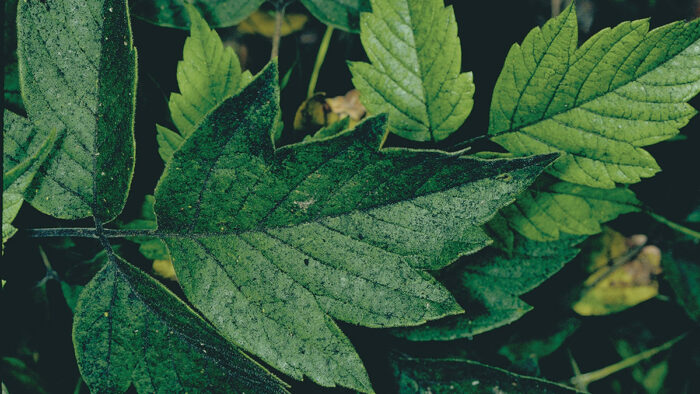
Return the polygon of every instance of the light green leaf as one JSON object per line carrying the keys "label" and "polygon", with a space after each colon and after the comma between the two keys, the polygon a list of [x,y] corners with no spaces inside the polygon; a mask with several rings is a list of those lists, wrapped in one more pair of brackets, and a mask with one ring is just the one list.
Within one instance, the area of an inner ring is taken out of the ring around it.
{"label": "light green leaf", "polygon": [[432,393],[436,394],[449,393],[481,393],[518,394],[577,393],[575,389],[539,378],[520,375],[503,369],[490,366],[474,361],[459,359],[427,359],[399,358],[393,362],[394,373],[397,379],[400,393]]}
{"label": "light green leaf", "polygon": [[48,158],[27,194],[27,200],[40,211],[60,218],[75,219],[92,215],[105,222],[114,219],[123,209],[133,173],[134,163],[134,142],[133,129],[136,81],[136,52],[132,44],[126,0],[81,1],[77,0],[47,0],[43,1],[20,1],[18,12],[18,49],[21,85],[29,119],[40,132],[46,135],[52,130],[65,131],[56,149]]}
{"label": "light green leaf", "polygon": [[318,141],[323,139],[332,137],[340,133],[348,128],[350,124],[351,119],[350,117],[346,117],[325,127],[317,131],[315,134],[306,136],[303,140],[305,142],[311,142]]}
{"label": "light green leaf", "polygon": [[394,331],[395,335],[416,341],[451,340],[461,338],[468,338],[514,322],[530,311],[532,307],[523,301],[520,296],[534,289],[557,272],[580,252],[574,246],[583,240],[583,237],[565,236],[555,242],[534,242],[516,234],[512,256],[494,248],[490,248],[468,258],[453,270],[447,270],[440,276],[467,312],[463,315],[449,317],[414,328],[398,329]]}
{"label": "light green leaf", "polygon": [[55,144],[57,134],[55,130],[47,136],[42,135],[27,119],[6,110],[3,115],[4,128],[3,133],[3,193],[2,224],[3,244],[16,233],[17,229],[11,224],[18,213],[24,200],[24,194],[34,178],[41,165],[45,161]]}
{"label": "light green leaf", "polygon": [[184,141],[184,138],[180,134],[169,129],[163,126],[156,124],[157,134],[157,140],[159,148],[158,152],[161,157],[163,161],[167,163],[172,157],[173,153],[179,148]]}
{"label": "light green leaf", "polygon": [[472,73],[461,73],[461,49],[453,8],[444,6],[443,0],[372,0],[373,13],[363,13],[361,17],[361,41],[372,64],[356,62],[350,64],[354,85],[361,93],[361,100],[370,114],[389,113],[390,131],[408,139],[419,141],[437,141],[445,139],[462,125],[472,109],[474,89]]}
{"label": "light green leaf", "polygon": [[614,189],[598,189],[581,185],[558,181],[554,177],[543,176],[529,189],[518,197],[515,203],[503,209],[499,214],[505,218],[510,228],[531,239],[544,242],[558,240],[563,233],[575,235],[593,235],[602,231],[601,224],[616,218],[622,214],[641,211],[641,204],[632,191],[625,187],[618,187]]}
{"label": "light green leaf", "polygon": [[[189,1],[181,0],[134,0],[132,6],[135,17],[160,26],[187,29],[190,25],[190,17],[185,8]],[[216,28],[236,25],[258,9],[265,0],[199,0],[193,3],[202,14],[209,25]]]}
{"label": "light green leaf", "polygon": [[612,189],[616,183],[635,183],[660,171],[651,154],[641,148],[674,137],[696,112],[687,102],[700,91],[700,20],[687,23],[677,22],[649,31],[649,20],[625,22],[614,28],[601,31],[577,49],[578,31],[575,7],[570,6],[562,14],[530,32],[521,45],[513,45],[507,57],[504,68],[496,84],[491,108],[489,132],[494,140],[512,153],[525,154],[564,152],[564,156],[547,171],[563,180],[592,187]]}
{"label": "light green leaf", "polygon": [[556,156],[542,156],[513,160],[479,160],[436,151],[379,148],[386,135],[386,117],[376,117],[347,132],[317,142],[297,144],[274,150],[270,135],[279,111],[278,70],[274,62],[237,96],[229,99],[212,112],[174,155],[156,189],[155,209],[160,233],[168,245],[179,281],[188,298],[226,337],[278,369],[298,379],[306,375],[323,386],[341,385],[363,391],[372,391],[358,354],[330,317],[353,324],[374,327],[413,325],[462,311],[447,290],[419,268],[440,268],[463,254],[472,253],[490,243],[480,226],[525,188]]}
{"label": "light green leaf", "polygon": [[301,0],[302,4],[318,19],[325,24],[350,32],[356,33],[360,31],[360,13],[372,11],[368,0]]}
{"label": "light green leaf", "polygon": [[284,384],[217,334],[215,330],[164,286],[118,257],[112,255],[109,262],[81,291],[75,310],[73,333],[77,362],[84,380],[93,393],[124,393],[132,383],[139,393],[170,392],[230,392],[285,393]]}

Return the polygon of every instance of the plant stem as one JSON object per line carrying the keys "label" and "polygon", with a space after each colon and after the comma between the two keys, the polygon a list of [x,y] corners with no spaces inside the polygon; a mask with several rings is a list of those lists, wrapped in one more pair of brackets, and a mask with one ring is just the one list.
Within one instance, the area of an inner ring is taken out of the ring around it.
{"label": "plant stem", "polygon": [[700,240],[700,232],[691,229],[674,222],[662,216],[655,213],[650,210],[644,211],[652,218],[660,223],[664,224],[670,228],[689,236],[695,238],[696,240]]}
{"label": "plant stem", "polygon": [[286,5],[279,2],[275,2],[275,27],[274,34],[272,38],[272,46],[270,60],[276,59],[279,55],[279,52],[284,16]]}
{"label": "plant stem", "polygon": [[307,94],[307,98],[311,98],[315,92],[316,87],[321,68],[325,60],[334,30],[333,26],[328,26],[321,41],[316,60],[309,84]]}
{"label": "plant stem", "polygon": [[591,383],[605,378],[610,375],[637,364],[642,361],[646,360],[661,352],[669,349],[678,342],[684,338],[687,334],[685,333],[663,344],[627,358],[616,363],[594,371],[573,377],[570,381],[575,387],[581,390],[586,390],[586,387]]}

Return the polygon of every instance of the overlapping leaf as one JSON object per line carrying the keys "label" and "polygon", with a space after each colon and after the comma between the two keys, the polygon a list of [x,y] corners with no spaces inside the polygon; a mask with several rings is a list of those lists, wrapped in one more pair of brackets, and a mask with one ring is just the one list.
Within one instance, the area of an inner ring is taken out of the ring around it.
{"label": "overlapping leaf", "polygon": [[[190,2],[183,0],[134,0],[132,6],[134,16],[156,25],[186,29],[190,24],[190,17],[185,6]],[[198,0],[195,4],[209,25],[216,28],[233,26],[245,19],[258,8],[266,0]]]}
{"label": "overlapping leaf", "polygon": [[651,155],[641,148],[673,137],[697,112],[686,102],[700,91],[700,20],[687,23],[677,22],[649,31],[649,20],[626,22],[612,29],[605,29],[577,48],[578,31],[575,7],[570,6],[562,14],[530,32],[521,45],[515,44],[511,49],[495,88],[491,109],[489,133],[494,141],[516,154],[529,154],[562,151],[565,155],[547,171],[565,181],[600,188],[614,189],[616,183],[634,183],[659,171],[659,167]]}
{"label": "overlapping leaf", "polygon": [[196,124],[200,122],[208,112],[217,106],[224,100],[242,89],[253,78],[248,71],[242,73],[239,60],[231,47],[225,47],[216,31],[209,28],[206,22],[192,5],[184,5],[187,10],[191,21],[190,36],[186,39],[183,52],[183,60],[178,63],[177,72],[178,85],[181,93],[173,93],[170,98],[169,107],[173,121],[180,134],[158,125],[158,135],[159,153],[166,163],[171,157],[173,153],[194,130]]}
{"label": "overlapping leaf", "polygon": [[300,379],[304,374],[323,385],[340,385],[370,392],[369,378],[352,346],[330,317],[371,328],[413,325],[462,311],[447,290],[419,268],[440,268],[463,254],[475,252],[490,242],[479,226],[524,189],[556,156],[542,156],[513,160],[478,160],[440,152],[379,148],[386,135],[386,117],[372,118],[353,130],[311,143],[302,143],[274,150],[270,137],[279,109],[277,65],[272,64],[237,96],[225,101],[204,120],[169,163],[157,189],[155,209],[159,227],[171,253],[178,278],[189,299],[228,338],[284,372]]}
{"label": "overlapping leaf", "polygon": [[394,373],[397,379],[400,393],[487,393],[511,394],[577,393],[575,389],[539,378],[520,375],[498,368],[473,361],[460,359],[427,359],[399,358],[393,362]]}
{"label": "overlapping leaf", "polygon": [[284,384],[217,334],[214,329],[166,288],[130,264],[112,255],[109,261],[85,287],[81,293],[75,311],[73,334],[77,360],[83,377],[92,392],[122,393],[133,384],[138,393],[167,392],[226,392],[285,393]]}
{"label": "overlapping leaf", "polygon": [[54,130],[47,136],[42,135],[27,119],[6,110],[3,115],[4,128],[3,133],[3,177],[2,240],[3,244],[16,233],[17,229],[11,224],[18,213],[24,200],[24,194],[34,178],[40,166],[46,159],[54,146],[57,134]]}
{"label": "overlapping leaf", "polygon": [[391,131],[405,138],[418,141],[437,141],[445,139],[462,125],[471,111],[473,104],[474,86],[471,73],[461,73],[461,49],[453,8],[444,6],[443,0],[372,0],[372,13],[364,13],[361,17],[361,39],[371,64],[356,62],[350,64],[354,85],[361,93],[361,100],[370,114],[388,113]]}
{"label": "overlapping leaf", "polygon": [[534,289],[557,272],[578,254],[579,250],[574,246],[584,239],[580,237],[564,236],[556,242],[534,242],[516,234],[512,255],[494,248],[490,248],[476,255],[469,257],[453,270],[447,270],[442,275],[446,284],[466,311],[463,315],[449,317],[414,328],[397,329],[393,332],[398,336],[417,341],[450,340],[460,338],[466,338],[492,330],[515,321],[533,308],[519,297]]}
{"label": "overlapping leaf", "polygon": [[22,91],[28,116],[36,129],[45,136],[52,130],[65,131],[56,150],[51,153],[41,168],[27,197],[33,206],[41,211],[60,218],[80,218],[93,215],[103,221],[112,220],[122,211],[129,189],[134,167],[134,142],[133,129],[136,76],[136,52],[132,45],[126,0],[81,1],[77,0],[47,0],[43,1],[20,1],[18,12],[18,49]]}
{"label": "overlapping leaf", "polygon": [[360,13],[371,11],[370,0],[301,0],[302,4],[319,20],[328,25],[347,31],[356,33],[360,31]]}

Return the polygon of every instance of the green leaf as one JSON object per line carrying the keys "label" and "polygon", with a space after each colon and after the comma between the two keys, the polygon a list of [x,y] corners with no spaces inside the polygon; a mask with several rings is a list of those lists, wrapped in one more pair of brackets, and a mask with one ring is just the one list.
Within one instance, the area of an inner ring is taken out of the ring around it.
{"label": "green leaf", "polygon": [[17,0],[8,0],[3,2],[5,15],[3,20],[4,24],[3,29],[4,45],[2,48],[2,52],[4,68],[4,90],[3,95],[5,107],[9,107],[16,111],[24,111],[24,106],[22,100],[20,89],[16,49],[17,45],[16,17],[17,9]]}
{"label": "green leaf", "polygon": [[372,11],[368,0],[301,0],[302,4],[318,19],[325,24],[350,32],[356,33],[360,31],[360,13]]}
{"label": "green leaf", "polygon": [[[170,257],[165,244],[162,240],[154,237],[128,237],[129,240],[138,244],[140,253],[149,260],[168,260]],[[143,202],[140,217],[128,223],[124,224],[121,228],[126,229],[140,230],[151,229],[157,229],[156,217],[154,211],[154,196],[150,195],[146,195]]]}
{"label": "green leaf", "polygon": [[165,127],[157,124],[156,126],[157,132],[157,140],[159,148],[158,152],[163,161],[167,163],[172,157],[175,151],[181,146],[185,139],[180,134]]}
{"label": "green leaf", "polygon": [[335,136],[348,128],[350,124],[351,119],[349,116],[320,129],[315,134],[307,136],[302,140],[305,142],[310,142],[319,141],[323,139],[328,138]]}
{"label": "green leaf", "polygon": [[533,308],[519,297],[534,289],[557,272],[577,255],[579,251],[574,246],[584,239],[580,237],[566,236],[555,242],[534,242],[516,234],[512,256],[494,248],[490,248],[476,255],[469,257],[452,271],[447,269],[441,276],[466,311],[464,315],[450,317],[418,327],[394,330],[395,335],[415,341],[449,340],[471,337],[516,321]]}
{"label": "green leaf", "polygon": [[397,379],[400,393],[487,393],[518,394],[567,393],[577,393],[575,389],[539,378],[520,375],[498,368],[473,361],[460,359],[427,359],[399,358],[393,362],[394,373]]}
{"label": "green leaf", "polygon": [[559,239],[563,233],[575,235],[593,235],[602,231],[601,224],[614,219],[622,214],[641,211],[641,204],[632,191],[625,187],[618,187],[614,189],[599,189],[567,182],[557,181],[554,177],[543,176],[528,190],[519,196],[515,203],[503,209],[499,214],[503,216],[511,229],[533,240],[545,242]]}
{"label": "green leaf", "polygon": [[284,384],[217,334],[215,330],[165,287],[125,261],[112,255],[108,264],[88,283],[80,294],[75,311],[73,333],[77,362],[84,380],[92,392],[122,393],[133,383],[138,393],[168,392],[235,392],[285,393]]}
{"label": "green leaf", "polygon": [[20,1],[18,12],[18,51],[22,91],[29,119],[40,132],[46,135],[53,129],[65,132],[56,149],[46,161],[27,195],[27,200],[40,211],[60,218],[75,219],[92,215],[105,222],[114,219],[123,209],[133,173],[134,163],[134,138],[133,131],[136,79],[136,52],[132,45],[126,0],[107,0],[86,2],[77,0],[47,0],[43,1]]}
{"label": "green leaf", "polygon": [[495,88],[491,109],[489,133],[494,141],[513,153],[526,154],[564,152],[564,156],[547,171],[563,180],[598,188],[614,188],[616,183],[635,183],[660,171],[651,154],[641,148],[674,137],[696,112],[687,102],[700,91],[700,20],[687,23],[677,22],[649,31],[649,20],[625,22],[614,28],[601,31],[577,49],[578,31],[575,7],[570,6],[562,14],[530,32],[521,45],[512,46]]}
{"label": "green leaf", "polygon": [[671,285],[679,303],[683,307],[690,318],[700,323],[700,264],[697,260],[697,252],[699,248],[696,245],[695,250],[694,259],[691,255],[686,257],[676,256],[669,254],[663,254],[662,263],[666,279]]}
{"label": "green leaf", "polygon": [[57,134],[55,130],[45,137],[27,119],[6,110],[3,115],[4,128],[3,133],[3,203],[2,224],[3,244],[16,233],[17,229],[10,225],[18,213],[24,200],[24,194],[34,178],[41,165],[45,161],[55,144]]}
{"label": "green leaf", "polygon": [[[498,353],[506,357],[513,363],[521,363],[529,360],[536,361],[552,353],[561,347],[564,342],[580,327],[581,323],[577,318],[569,318],[564,320],[556,322],[538,320],[528,322],[530,323],[527,327],[520,326],[520,330],[513,335],[507,342],[499,348]],[[526,332],[522,332],[524,327]]]}
{"label": "green leaf", "polygon": [[372,0],[373,13],[363,13],[361,17],[361,41],[372,64],[356,62],[350,64],[354,85],[361,93],[361,100],[370,114],[388,113],[391,131],[407,139],[419,141],[437,141],[445,139],[462,125],[472,109],[474,88],[472,73],[461,73],[461,49],[453,8],[444,6],[443,0]]}
{"label": "green leaf", "polygon": [[376,117],[333,138],[274,149],[270,135],[279,112],[279,90],[276,63],[272,63],[243,91],[214,110],[174,155],[157,187],[155,208],[160,232],[169,247],[178,278],[188,298],[229,339],[296,379],[306,375],[325,387],[337,384],[363,391],[372,389],[359,357],[331,317],[357,325],[383,327],[417,324],[462,311],[448,292],[429,275],[415,268],[437,268],[447,265],[461,255],[474,252],[490,242],[480,227],[501,207],[513,200],[556,156],[541,156],[515,160],[479,160],[436,151],[379,148],[386,137],[386,117]]}
{"label": "green leaf", "polygon": [[[135,17],[160,26],[187,29],[190,25],[190,17],[184,8],[189,4],[184,0],[134,0],[132,4],[133,13]],[[216,28],[236,25],[258,9],[265,0],[196,0],[195,5],[202,14],[209,25]]]}

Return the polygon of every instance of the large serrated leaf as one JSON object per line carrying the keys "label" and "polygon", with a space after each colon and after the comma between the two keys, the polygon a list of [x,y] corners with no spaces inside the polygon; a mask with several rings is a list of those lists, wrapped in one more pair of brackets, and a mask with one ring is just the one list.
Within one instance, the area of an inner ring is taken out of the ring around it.
{"label": "large serrated leaf", "polygon": [[460,359],[416,359],[403,357],[393,361],[394,373],[398,382],[398,393],[432,393],[436,394],[449,393],[479,393],[518,394],[577,393],[575,389],[539,378],[521,375],[499,368],[483,364],[475,361]]}
{"label": "large serrated leaf", "polygon": [[81,1],[77,0],[47,0],[43,1],[20,1],[18,12],[18,52],[22,91],[29,119],[39,131],[47,135],[52,130],[65,131],[58,145],[41,168],[27,194],[27,200],[40,211],[60,218],[75,219],[92,215],[105,222],[114,219],[123,209],[134,169],[134,140],[133,131],[136,79],[136,52],[132,44],[126,0]]}
{"label": "large serrated leaf", "polygon": [[2,229],[2,245],[18,231],[11,223],[18,213],[24,200],[24,193],[30,185],[41,165],[46,159],[54,146],[57,134],[54,129],[47,137],[40,132],[26,119],[5,109],[3,116],[3,164]]}
{"label": "large serrated leaf", "polygon": [[534,289],[560,270],[563,266],[575,257],[580,251],[574,246],[583,240],[583,237],[564,236],[556,242],[538,242],[516,235],[512,255],[496,249],[491,248],[468,258],[452,271],[443,274],[446,284],[466,311],[463,315],[448,317],[422,326],[395,330],[394,335],[416,341],[451,340],[461,338],[468,338],[514,322],[533,308],[519,297]]}
{"label": "large serrated leaf", "polygon": [[323,386],[341,385],[364,391],[372,390],[363,367],[352,346],[330,317],[371,328],[413,325],[462,311],[447,290],[419,268],[440,268],[463,254],[475,252],[490,243],[480,226],[524,189],[557,156],[541,156],[512,160],[479,160],[436,151],[379,148],[386,135],[386,117],[374,117],[353,130],[315,142],[297,144],[274,150],[270,135],[279,111],[279,90],[276,63],[271,64],[243,91],[214,110],[175,154],[157,188],[155,209],[160,233],[168,245],[179,280],[188,297],[226,337],[296,379],[306,375]]}
{"label": "large serrated leaf", "polygon": [[563,180],[599,188],[614,188],[616,183],[634,183],[659,171],[657,163],[643,147],[671,138],[697,113],[687,102],[700,91],[700,19],[690,23],[677,22],[649,31],[649,20],[626,22],[614,28],[601,31],[577,49],[578,29],[574,6],[570,6],[562,14],[530,32],[521,45],[515,44],[511,49],[495,88],[491,109],[489,133],[494,141],[516,154],[529,154],[562,151],[565,155],[547,171]]}
{"label": "large serrated leaf", "polygon": [[372,13],[363,13],[361,17],[361,41],[372,64],[356,62],[350,64],[354,85],[361,93],[361,100],[370,114],[388,113],[391,131],[407,139],[419,141],[437,141],[445,139],[462,125],[472,109],[474,89],[471,73],[461,73],[461,49],[453,8],[444,6],[443,0],[372,0]]}
{"label": "large serrated leaf", "polygon": [[[189,1],[181,0],[134,0],[132,6],[134,16],[157,25],[185,29],[190,25],[190,18],[185,8]],[[266,0],[199,0],[193,3],[203,15],[209,25],[216,28],[233,26],[242,21],[255,11]]]}
{"label": "large serrated leaf", "polygon": [[239,59],[231,47],[225,47],[216,31],[209,28],[206,22],[192,5],[184,5],[190,17],[190,35],[185,42],[183,52],[183,60],[177,64],[177,77],[180,93],[170,94],[169,107],[172,119],[180,134],[161,126],[157,125],[159,153],[166,163],[171,157],[173,153],[194,130],[196,125],[204,118],[206,114],[226,99],[242,89],[252,78],[250,72],[242,72]]}
{"label": "large serrated leaf", "polygon": [[371,11],[370,0],[301,0],[302,4],[317,18],[325,24],[350,32],[356,33],[360,31],[360,13],[363,12]]}
{"label": "large serrated leaf", "polygon": [[169,392],[285,393],[284,384],[225,340],[190,308],[162,285],[122,259],[112,255],[109,261],[84,288],[78,300],[74,318],[73,335],[78,365],[84,380],[93,393],[123,393],[133,384],[138,393]]}

